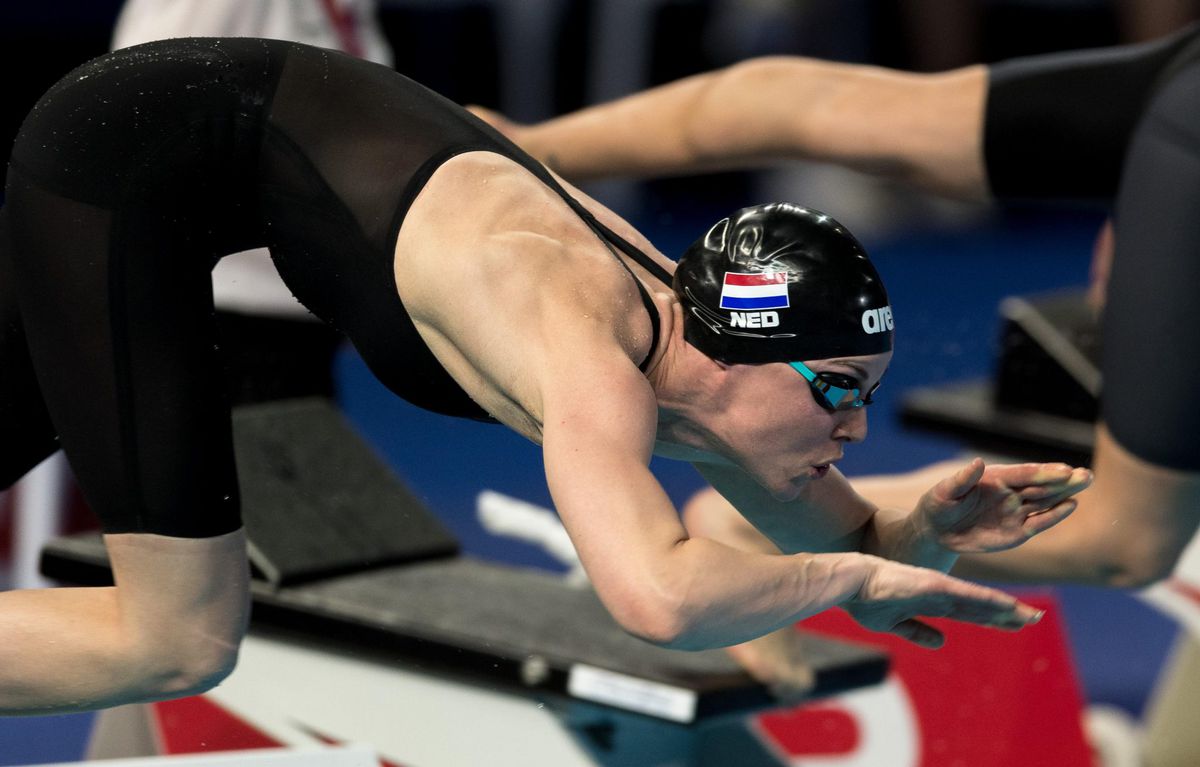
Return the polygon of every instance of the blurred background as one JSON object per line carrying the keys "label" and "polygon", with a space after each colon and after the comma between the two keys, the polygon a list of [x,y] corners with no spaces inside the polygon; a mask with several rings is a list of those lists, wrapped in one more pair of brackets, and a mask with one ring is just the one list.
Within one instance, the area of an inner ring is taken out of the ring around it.
{"label": "blurred background", "polygon": [[[794,54],[928,72],[1022,55],[1154,38],[1197,17],[1197,2],[1110,0],[380,0],[376,9],[379,28],[392,50],[395,69],[460,103],[489,105],[520,121],[538,120],[674,79],[764,54]],[[1092,241],[1107,211],[1084,207],[982,206],[932,199],[839,169],[796,164],[758,171],[639,182],[612,181],[586,188],[674,256],[716,219],[741,206],[784,199],[826,211],[854,231],[872,254],[889,288],[897,322],[897,355],[871,411],[870,439],[849,449],[842,468],[848,475],[894,472],[965,453],[966,446],[949,438],[902,429],[897,416],[898,396],[910,387],[991,375],[999,331],[996,307],[1004,296],[1086,284]],[[355,425],[461,539],[467,554],[540,567],[562,567],[538,547],[489,535],[476,521],[476,495],[485,488],[549,507],[538,449],[499,428],[438,418],[399,402],[373,381],[351,348],[340,349],[334,366],[338,400]],[[1055,588],[1084,693],[1091,703],[1111,705],[1137,721],[1178,631],[1176,623],[1126,593],[1079,588]],[[4,71],[0,140],[6,154],[22,119],[44,90],[74,66],[109,49],[120,0],[7,0],[0,4],[0,71]],[[91,717],[81,716],[0,720],[0,765],[80,759]],[[655,469],[677,502],[701,485],[691,467],[662,462]],[[10,549],[14,528],[11,498],[0,510],[0,556]],[[62,525],[73,530],[93,524],[77,499]]]}

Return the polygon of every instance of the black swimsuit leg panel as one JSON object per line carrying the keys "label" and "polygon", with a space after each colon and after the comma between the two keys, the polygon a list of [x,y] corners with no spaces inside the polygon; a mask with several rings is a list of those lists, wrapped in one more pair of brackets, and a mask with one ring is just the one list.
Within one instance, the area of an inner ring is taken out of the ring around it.
{"label": "black swimsuit leg panel", "polygon": [[1116,248],[1105,311],[1103,365],[1104,387],[1102,410],[1104,418],[1117,441],[1139,457],[1165,466],[1192,471],[1200,471],[1200,408],[1195,400],[1200,386],[1200,219],[1200,61],[1185,68],[1158,92],[1132,141],[1116,210]]}
{"label": "black swimsuit leg panel", "polygon": [[15,270],[30,352],[48,408],[86,499],[99,516],[106,532],[150,532],[189,538],[227,533],[239,525],[231,433],[212,331],[212,302],[207,260],[176,242],[175,215],[141,201],[110,210],[61,197],[22,180],[18,172],[9,190],[15,242],[20,254]]}
{"label": "black swimsuit leg panel", "polygon": [[15,291],[30,358],[47,409],[86,498],[107,532],[145,532],[184,537],[206,537],[230,532],[240,525],[230,423],[213,327],[210,270],[217,256],[262,243],[246,178],[253,165],[256,116],[270,100],[272,50],[256,41],[169,41],[116,52],[83,65],[51,88],[27,118],[14,145],[7,194]]}
{"label": "black swimsuit leg panel", "polygon": [[47,412],[32,365],[19,309],[11,256],[11,242],[8,229],[8,209],[0,209],[0,436],[0,489],[7,488],[58,448],[56,432]]}

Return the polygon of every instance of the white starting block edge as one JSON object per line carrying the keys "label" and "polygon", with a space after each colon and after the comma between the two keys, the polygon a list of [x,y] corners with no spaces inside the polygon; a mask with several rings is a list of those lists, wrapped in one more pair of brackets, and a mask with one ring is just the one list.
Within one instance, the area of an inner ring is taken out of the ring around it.
{"label": "white starting block edge", "polygon": [[687,724],[695,720],[698,698],[696,692],[582,664],[576,663],[569,669],[568,690],[572,696],[666,719],[675,722]]}
{"label": "white starting block edge", "polygon": [[338,745],[340,746],[264,749],[193,755],[184,755],[122,759],[106,759],[100,762],[78,762],[39,765],[36,767],[75,767],[86,764],[102,764],[106,767],[379,767],[379,757],[374,749],[363,745]]}

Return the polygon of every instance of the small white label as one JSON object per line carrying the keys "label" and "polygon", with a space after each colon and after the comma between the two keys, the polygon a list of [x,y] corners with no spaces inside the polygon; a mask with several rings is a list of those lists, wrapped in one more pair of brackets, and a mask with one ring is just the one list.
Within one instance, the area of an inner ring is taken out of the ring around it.
{"label": "small white label", "polygon": [[731,312],[731,327],[745,327],[754,328],[777,327],[780,323],[778,312],[772,311],[766,311],[764,312]]}
{"label": "small white label", "polygon": [[575,697],[605,704],[681,723],[691,723],[695,717],[697,698],[696,692],[580,664],[574,664],[570,670],[568,680],[568,692]]}

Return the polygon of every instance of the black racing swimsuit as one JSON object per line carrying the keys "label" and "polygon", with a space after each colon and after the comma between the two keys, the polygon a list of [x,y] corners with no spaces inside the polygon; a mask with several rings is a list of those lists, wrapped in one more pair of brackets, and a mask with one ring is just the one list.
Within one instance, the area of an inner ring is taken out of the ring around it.
{"label": "black racing swimsuit", "polygon": [[[617,248],[669,284],[668,272],[596,220],[539,165],[502,136],[457,106],[389,69],[333,52],[292,43],[245,39],[185,39],[153,43],[111,53],[76,69],[48,92],[23,124],[12,154],[0,233],[0,488],[10,484],[61,442],[88,500],[108,532],[149,532],[194,538],[222,534],[240,526],[236,475],[212,325],[211,268],[222,255],[266,244],[285,283],[307,308],[348,335],[373,373],[398,396],[437,413],[490,420],[446,372],[421,339],[397,294],[393,274],[394,245],[407,208],[434,171],[454,155],[482,149],[512,158],[556,191],[611,249]],[[636,280],[658,340],[658,315],[645,288]]]}
{"label": "black racing swimsuit", "polygon": [[991,190],[999,197],[1068,197],[1113,200],[1116,244],[1103,319],[1102,418],[1119,443],[1146,461],[1182,470],[1200,471],[1200,409],[1196,402],[1200,376],[1200,25],[1170,37],[1144,45],[1015,60],[992,67],[985,127],[985,153]]}

